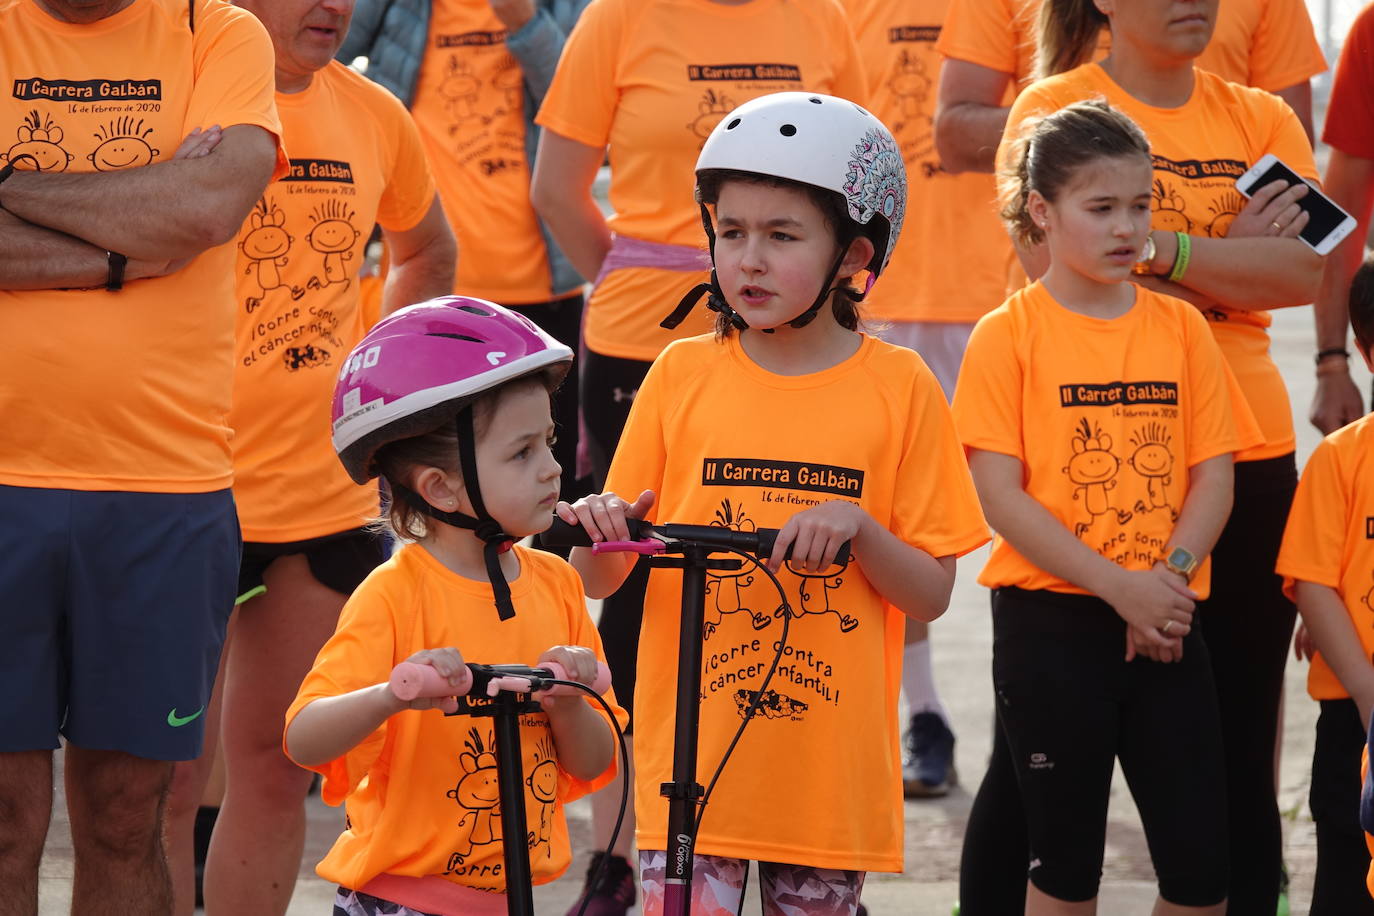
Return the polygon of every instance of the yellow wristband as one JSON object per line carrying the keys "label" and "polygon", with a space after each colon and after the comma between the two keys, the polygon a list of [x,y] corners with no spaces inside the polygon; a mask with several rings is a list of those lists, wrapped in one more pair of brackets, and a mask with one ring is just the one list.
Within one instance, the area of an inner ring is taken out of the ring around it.
{"label": "yellow wristband", "polygon": [[1180,282],[1185,273],[1190,261],[1191,245],[1190,237],[1187,233],[1179,231],[1175,233],[1177,241],[1177,252],[1172,269],[1167,279],[1171,282]]}

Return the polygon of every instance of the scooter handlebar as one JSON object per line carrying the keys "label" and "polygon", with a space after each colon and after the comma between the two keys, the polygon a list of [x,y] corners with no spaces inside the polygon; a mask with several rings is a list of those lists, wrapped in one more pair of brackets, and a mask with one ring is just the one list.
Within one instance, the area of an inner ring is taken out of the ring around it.
{"label": "scooter handlebar", "polygon": [[[566,669],[556,662],[546,662],[538,667],[515,665],[490,665],[468,664],[460,676],[462,685],[455,687],[431,665],[411,662],[402,662],[393,669],[389,682],[392,692],[400,699],[407,702],[422,697],[463,696],[483,687],[489,696],[502,689],[526,691],[541,689],[538,682],[548,680],[568,680]],[[599,694],[604,694],[611,684],[609,668],[602,662],[598,662],[597,676],[590,687]],[[575,688],[564,685],[554,685],[546,691],[555,696],[581,693]]]}
{"label": "scooter handlebar", "polygon": [[[779,529],[764,528],[748,531],[705,525],[668,524],[656,525],[637,519],[626,519],[633,539],[661,537],[671,540],[690,541],[714,547],[737,549],[760,557],[771,557]],[[592,542],[585,529],[578,525],[568,523],[555,516],[552,526],[540,535],[542,542],[551,546],[592,546]],[[844,565],[850,558],[851,543],[847,540],[840,547],[832,561],[833,565]],[[790,544],[784,560],[792,558]]]}

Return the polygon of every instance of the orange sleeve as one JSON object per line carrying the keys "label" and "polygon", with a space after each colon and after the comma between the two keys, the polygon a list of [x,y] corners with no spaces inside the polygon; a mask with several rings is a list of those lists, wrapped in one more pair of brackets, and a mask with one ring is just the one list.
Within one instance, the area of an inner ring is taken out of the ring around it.
{"label": "orange sleeve", "polygon": [[1017,54],[1013,12],[1005,0],[951,0],[935,49],[944,56],[972,63],[1015,77],[1017,69]]}
{"label": "orange sleeve", "polygon": [[1313,182],[1320,188],[1321,178],[1316,165],[1312,146],[1300,121],[1290,107],[1275,95],[1258,96],[1261,103],[1269,107],[1273,126],[1271,135],[1264,148],[1264,153],[1272,153],[1303,177]]}
{"label": "orange sleeve", "polygon": [[[285,721],[288,728],[300,710],[315,700],[337,696],[387,681],[392,668],[395,649],[395,630],[391,608],[383,589],[374,582],[363,582],[347,602],[341,614],[336,631],[322,648],[287,712]],[[322,765],[305,767],[323,775],[322,798],[329,805],[339,805],[354,791],[381,755],[387,739],[388,723],[384,724],[347,753]],[[396,715],[415,715],[413,709]]]}
{"label": "orange sleeve", "polygon": [[1326,70],[1327,66],[1309,14],[1303,0],[1267,0],[1250,51],[1250,73],[1247,81],[1249,85],[1273,92],[1304,82]]}
{"label": "orange sleeve", "polygon": [[[605,489],[632,501],[646,488],[661,496],[663,469],[666,463],[666,446],[664,436],[665,412],[660,389],[673,390],[665,378],[672,374],[665,366],[674,350],[671,344],[653,363],[638,390],[611,462]],[[652,508],[648,517],[655,518]]]}
{"label": "orange sleeve", "polygon": [[1328,438],[1320,443],[1310,457],[1301,477],[1290,511],[1276,565],[1276,572],[1283,577],[1285,592],[1292,598],[1295,581],[1300,580],[1335,588],[1340,587],[1347,513],[1346,483],[1340,470],[1339,452]]}
{"label": "orange sleeve", "polygon": [[1374,4],[1365,8],[1356,19],[1342,47],[1332,85],[1328,110],[1322,137],[1323,141],[1347,154],[1374,160]]}
{"label": "orange sleeve", "polygon": [[951,414],[938,381],[924,364],[917,379],[916,392],[912,399],[912,413],[901,445],[903,452],[897,470],[892,510],[892,531],[902,540],[935,557],[961,556],[987,542],[989,533]]}
{"label": "orange sleeve", "polygon": [[1023,367],[1016,353],[1012,337],[1012,317],[1005,305],[979,321],[970,337],[959,376],[953,401],[953,414],[960,441],[968,449],[979,449],[1012,456],[1024,461],[1022,418]]}
{"label": "orange sleeve", "polygon": [[379,104],[378,119],[391,143],[391,170],[377,208],[377,221],[387,230],[404,231],[414,227],[429,211],[435,195],[435,183],[418,130],[410,114],[399,101],[388,92]]}
{"label": "orange sleeve", "polygon": [[599,0],[587,7],[568,37],[552,81],[536,119],[538,124],[568,138],[592,147],[607,146],[618,103],[619,90],[616,84],[616,68],[621,56],[622,15],[619,5],[605,0]]}
{"label": "orange sleeve", "polygon": [[1237,452],[1242,445],[1238,438],[1237,409],[1243,408],[1256,432],[1257,426],[1213,335],[1199,312],[1186,304],[1179,310],[1186,323],[1188,335],[1187,386],[1190,413],[1184,418],[1188,449],[1186,464],[1191,467],[1218,455]]}
{"label": "orange sleeve", "polygon": [[251,125],[260,127],[271,133],[277,142],[277,158],[272,181],[286,174],[288,163],[282,140],[282,130],[275,104],[275,55],[268,33],[255,16],[234,6],[215,4],[207,6],[204,20],[198,21],[194,47],[195,88],[187,110],[184,134],[197,127]]}

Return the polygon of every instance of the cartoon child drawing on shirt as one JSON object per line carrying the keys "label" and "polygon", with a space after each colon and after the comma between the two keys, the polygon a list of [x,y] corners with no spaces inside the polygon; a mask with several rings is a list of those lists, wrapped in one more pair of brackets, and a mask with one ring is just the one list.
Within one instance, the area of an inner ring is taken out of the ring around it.
{"label": "cartoon child drawing on shirt", "polygon": [[887,82],[887,87],[899,101],[902,117],[908,119],[921,116],[929,96],[932,82],[920,57],[908,50],[903,50],[896,63],[892,75]]}
{"label": "cartoon child drawing on shirt", "polygon": [[1096,518],[1110,512],[1116,515],[1118,523],[1123,524],[1131,519],[1132,512],[1114,509],[1109,503],[1109,491],[1117,485],[1116,475],[1122,462],[1110,451],[1111,437],[1083,417],[1071,441],[1073,454],[1063,471],[1074,485],[1073,498],[1076,502],[1081,497],[1090,520],[1086,521],[1075,524],[1075,535],[1082,538]]}
{"label": "cartoon child drawing on shirt", "polygon": [[1170,504],[1165,489],[1172,481],[1174,457],[1170,449],[1171,437],[1163,424],[1152,422],[1132,432],[1130,441],[1135,450],[1126,461],[1137,473],[1146,478],[1148,503],[1143,499],[1137,501],[1134,508],[1138,514],[1160,509],[1167,510],[1172,520],[1176,520],[1178,513]]}
{"label": "cartoon child drawing on shirt", "polygon": [[[708,617],[704,625],[704,637],[710,639],[726,616],[742,612],[750,616],[754,629],[759,630],[767,627],[771,622],[771,618],[746,606],[745,590],[755,581],[754,573],[741,570],[729,573],[708,572],[707,592],[714,600],[714,615]],[[724,499],[710,524],[714,527],[750,532],[755,530],[755,523],[747,517],[742,507],[732,504],[729,499]]]}
{"label": "cartoon child drawing on shirt", "polygon": [[475,725],[464,742],[467,752],[461,754],[459,760],[463,773],[455,787],[447,792],[447,797],[455,800],[465,811],[459,821],[459,827],[470,824],[466,849],[453,854],[451,861],[460,864],[471,854],[474,848],[501,841],[502,837],[499,816],[499,793],[496,758],[493,752],[487,749],[490,739],[485,743]]}
{"label": "cartoon child drawing on shirt", "polygon": [[306,238],[312,248],[324,255],[323,264],[324,280],[312,275],[306,284],[309,289],[319,289],[329,285],[343,283],[345,290],[350,282],[345,265],[354,255],[352,247],[361,233],[352,225],[351,220],[355,215],[351,209],[340,200],[334,199],[312,208],[311,216],[315,223]]}
{"label": "cartoon child drawing on shirt", "polygon": [[[294,239],[285,229],[285,214],[278,206],[264,197],[259,199],[249,218],[250,229],[239,242],[239,248],[250,262],[245,268],[245,275],[254,273],[262,293],[258,296],[250,297],[244,302],[247,312],[254,311],[269,291],[286,286],[280,271],[289,261],[287,254]],[[305,292],[298,287],[290,287],[292,300],[299,299]]]}
{"label": "cartoon child drawing on shirt", "polygon": [[534,755],[535,764],[530,770],[525,782],[533,797],[539,805],[539,829],[528,833],[528,846],[532,849],[541,843],[545,844],[547,858],[552,856],[551,838],[553,818],[553,807],[557,797],[558,772],[553,745],[547,736],[537,742]]}
{"label": "cartoon child drawing on shirt", "polygon": [[144,129],[144,120],[125,115],[102,125],[94,135],[99,144],[87,157],[98,171],[109,171],[146,166],[151,163],[160,151],[152,147],[147,138],[154,133],[153,128]]}
{"label": "cartoon child drawing on shirt", "polygon": [[41,118],[37,109],[29,111],[16,131],[18,141],[5,152],[0,154],[0,164],[12,164],[18,169],[30,169],[46,172],[62,172],[75,157],[60,145],[64,136],[63,130],[48,117]]}
{"label": "cartoon child drawing on shirt", "polygon": [[1160,230],[1171,232],[1175,231],[1190,232],[1192,222],[1184,211],[1184,203],[1181,197],[1171,188],[1165,185],[1161,179],[1155,178],[1152,188],[1153,206],[1152,226]]}
{"label": "cartoon child drawing on shirt", "polygon": [[[437,92],[445,99],[445,106],[453,122],[461,122],[479,116],[475,106],[478,99],[481,83],[470,71],[468,63],[459,59],[456,54],[450,56]],[[449,128],[449,133],[454,135],[460,128],[460,123],[452,123]]]}
{"label": "cartoon child drawing on shirt", "polygon": [[717,125],[736,106],[733,100],[723,94],[708,89],[703,95],[698,105],[698,114],[686,126],[699,140],[705,141]]}

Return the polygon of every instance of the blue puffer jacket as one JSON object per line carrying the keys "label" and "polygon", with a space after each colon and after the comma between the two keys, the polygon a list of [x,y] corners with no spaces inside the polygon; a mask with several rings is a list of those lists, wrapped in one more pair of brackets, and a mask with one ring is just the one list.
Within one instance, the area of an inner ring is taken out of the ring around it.
{"label": "blue puffer jacket", "polygon": [[[369,59],[366,75],[411,105],[427,45],[431,0],[358,0],[348,35],[337,56],[346,64],[363,55]],[[527,24],[507,37],[506,46],[521,66],[524,78],[525,148],[528,163],[533,167],[540,131],[533,121],[551,82],[567,36],[590,0],[536,0],[536,14]],[[551,273],[551,289],[556,292],[573,289],[585,281],[556,245],[547,226],[540,221]]]}

